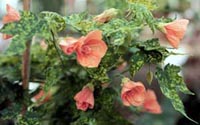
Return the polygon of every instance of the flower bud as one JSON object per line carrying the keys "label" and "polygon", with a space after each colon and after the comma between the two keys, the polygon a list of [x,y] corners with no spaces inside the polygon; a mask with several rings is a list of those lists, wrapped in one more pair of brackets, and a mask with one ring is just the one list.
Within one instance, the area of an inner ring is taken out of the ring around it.
{"label": "flower bud", "polygon": [[118,10],[113,8],[106,10],[102,13],[101,14],[94,17],[94,19],[96,22],[105,23],[109,21],[113,18],[116,17],[117,13],[118,15]]}

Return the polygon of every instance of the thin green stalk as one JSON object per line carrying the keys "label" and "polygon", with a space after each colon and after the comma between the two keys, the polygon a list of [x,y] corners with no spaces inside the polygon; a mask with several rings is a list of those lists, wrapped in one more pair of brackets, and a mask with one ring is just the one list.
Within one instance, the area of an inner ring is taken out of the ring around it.
{"label": "thin green stalk", "polygon": [[53,40],[52,40],[54,48],[55,48],[61,63],[64,70],[64,62],[59,51],[59,50],[56,45],[55,41],[56,41],[53,31],[51,31],[52,36]]}

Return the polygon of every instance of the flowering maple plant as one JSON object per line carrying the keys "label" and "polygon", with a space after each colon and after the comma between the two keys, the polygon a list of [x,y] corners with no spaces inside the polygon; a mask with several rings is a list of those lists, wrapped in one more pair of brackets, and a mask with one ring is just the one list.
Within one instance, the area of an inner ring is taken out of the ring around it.
{"label": "flowering maple plant", "polygon": [[[159,30],[164,33],[172,47],[178,48],[179,44],[185,33],[189,21],[185,19],[175,20],[154,17],[151,11],[154,7],[154,3],[150,1],[149,3],[135,0],[122,1],[128,6],[126,11],[113,8],[106,10],[98,15],[91,15],[87,13],[73,14],[65,17],[53,12],[42,12],[37,15],[31,12],[25,11],[18,11],[7,4],[7,13],[3,18],[4,25],[0,31],[4,36],[5,39],[13,39],[9,46],[1,56],[0,66],[8,70],[10,67],[17,70],[14,72],[7,72],[4,74],[0,74],[1,77],[5,77],[10,84],[15,84],[21,81],[19,64],[21,65],[19,58],[26,47],[26,43],[32,41],[31,52],[30,77],[29,81],[42,83],[38,89],[33,92],[23,92],[23,96],[19,99],[18,94],[13,97],[5,97],[11,104],[2,113],[5,118],[17,119],[18,124],[25,122],[29,124],[40,124],[46,119],[50,119],[49,124],[62,123],[62,121],[69,124],[110,124],[132,124],[128,120],[122,117],[116,110],[114,102],[118,102],[121,106],[132,107],[136,108],[135,112],[147,112],[155,114],[162,114],[162,107],[159,103],[153,90],[147,89],[141,81],[134,81],[132,77],[146,64],[155,64],[157,67],[155,72],[149,71],[147,74],[147,80],[150,84],[154,76],[158,81],[162,92],[167,98],[171,100],[173,107],[178,111],[191,120],[185,112],[183,104],[177,92],[182,92],[186,94],[193,94],[187,88],[182,77],[178,74],[181,70],[180,67],[171,64],[163,65],[164,60],[172,54],[165,46],[161,46],[158,38],[148,39],[144,41],[140,40],[142,30],[148,26],[152,31]],[[66,29],[71,31],[81,37],[75,37],[66,33]],[[121,69],[119,73],[114,73],[111,78],[111,72],[117,69]],[[62,118],[55,117],[57,113],[62,114],[63,120],[57,121]],[[120,84],[113,82],[117,78],[121,79]],[[35,39],[42,41],[42,45],[38,43]],[[113,87],[116,83],[118,87]]]}

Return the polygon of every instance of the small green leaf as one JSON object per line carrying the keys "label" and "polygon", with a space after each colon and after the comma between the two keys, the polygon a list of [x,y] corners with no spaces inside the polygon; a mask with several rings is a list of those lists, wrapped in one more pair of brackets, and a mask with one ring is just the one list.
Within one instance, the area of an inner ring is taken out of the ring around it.
{"label": "small green leaf", "polygon": [[101,66],[97,69],[95,68],[87,68],[86,70],[90,77],[95,80],[98,81],[100,81],[102,83],[108,83],[110,80],[107,73],[108,72],[107,69]]}
{"label": "small green leaf", "polygon": [[131,47],[129,50],[129,52],[134,53],[138,52],[139,50],[140,52],[140,49],[135,47]]}
{"label": "small green leaf", "polygon": [[63,28],[64,30],[66,26],[65,19],[63,17],[58,14],[54,12],[42,11],[44,12],[41,12],[39,16],[41,17],[39,18],[42,18],[47,21],[49,28],[50,30],[51,28],[54,32],[58,32],[63,30]]}
{"label": "small green leaf", "polygon": [[139,52],[135,53],[132,57],[131,61],[130,70],[131,75],[133,75],[133,77],[136,73],[137,72],[140,70],[145,63],[145,59],[146,55],[144,53]]}
{"label": "small green leaf", "polygon": [[146,76],[146,79],[149,84],[151,84],[153,80],[153,76],[154,76],[153,72],[149,71]]}
{"label": "small green leaf", "polygon": [[[58,66],[53,66],[55,67],[49,67],[48,70],[47,68],[45,72],[46,78],[44,89],[45,92],[48,92],[54,85],[54,88],[60,79],[61,73],[62,75],[62,71],[59,67],[58,69]],[[54,72],[56,67],[57,71],[58,72]]]}
{"label": "small green leaf", "polygon": [[77,30],[84,34],[88,33],[88,32],[93,30],[96,29],[96,22],[92,21],[91,22],[91,18],[87,13],[83,12],[84,13],[76,14],[75,14],[68,16],[65,18],[66,24],[70,25],[73,29]]}
{"label": "small green leaf", "polygon": [[156,1],[157,2],[156,0],[127,0],[128,3],[133,4],[142,4],[148,8],[150,10],[155,10],[157,7]]}
{"label": "small green leaf", "polygon": [[164,48],[160,46],[159,39],[155,38],[142,42],[139,43],[139,47],[143,47],[145,49],[143,50],[150,51],[158,49],[162,48]]}
{"label": "small green leaf", "polygon": [[[151,28],[152,32],[154,32],[156,28],[156,24],[157,24],[156,20],[153,16],[151,12],[148,7],[148,5],[147,7],[144,3],[143,5],[140,1],[142,0],[132,0],[135,1],[139,1],[137,2],[133,2],[129,4],[129,8],[132,13],[131,19],[136,22],[140,22],[142,24],[146,23]],[[144,1],[148,1],[150,0],[146,0]]]}
{"label": "small green leaf", "polygon": [[136,37],[132,35],[133,33],[137,36],[138,35],[136,35],[138,30],[141,29],[141,26],[137,25],[138,24],[132,21],[130,21],[130,22],[124,19],[113,19],[115,20],[111,20],[107,23],[103,25],[101,25],[100,24],[99,29],[103,31],[104,36],[108,37],[109,39],[110,37],[110,41],[109,44],[116,46],[122,46],[120,45],[128,46],[131,42],[132,38],[134,37]]}

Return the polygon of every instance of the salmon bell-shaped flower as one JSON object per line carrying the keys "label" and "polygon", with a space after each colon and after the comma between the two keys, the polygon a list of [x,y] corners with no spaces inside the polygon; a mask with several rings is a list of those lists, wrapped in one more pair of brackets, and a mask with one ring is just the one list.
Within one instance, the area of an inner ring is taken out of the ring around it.
{"label": "salmon bell-shaped flower", "polygon": [[80,38],[78,42],[76,50],[77,60],[79,64],[85,67],[92,68],[98,67],[99,63],[100,64],[102,57],[106,54],[107,50],[108,49],[106,44],[105,43],[102,39],[102,32],[99,30],[94,30],[87,34],[87,36],[83,37]]}
{"label": "salmon bell-shaped flower", "polygon": [[[3,24],[5,24],[18,21],[20,20],[20,16],[19,12],[12,7],[8,4],[6,5],[7,13],[3,18]],[[12,38],[12,36],[7,34],[3,34],[3,39],[5,40],[11,38]]]}
{"label": "salmon bell-shaped flower", "polygon": [[113,18],[116,17],[117,13],[118,15],[118,10],[113,8],[106,10],[102,13],[101,14],[94,17],[94,21],[101,23],[105,23],[109,21]]}
{"label": "salmon bell-shaped flower", "polygon": [[146,91],[144,86],[141,82],[137,82],[131,81],[131,80],[127,78],[123,78],[122,83],[121,97],[122,101],[125,106],[132,106],[130,105],[137,106],[141,106],[144,102],[145,97],[145,93]]}
{"label": "salmon bell-shaped flower", "polygon": [[94,97],[93,93],[94,89],[93,85],[87,85],[83,87],[81,91],[77,93],[74,97],[75,102],[76,100],[76,105],[77,109],[84,111],[86,111],[89,107],[89,109],[93,109],[94,105]]}
{"label": "salmon bell-shaped flower", "polygon": [[178,48],[181,38],[182,40],[183,38],[187,28],[187,26],[189,22],[189,20],[185,19],[180,19],[169,23],[160,23],[158,26],[160,30],[164,33],[165,33],[166,37],[171,45],[175,48]]}
{"label": "salmon bell-shaped flower", "polygon": [[62,50],[66,55],[71,55],[74,51],[76,54],[78,63],[83,66],[85,67],[92,68],[98,67],[99,63],[100,64],[102,57],[106,54],[107,50],[108,49],[106,44],[102,39],[102,32],[99,30],[95,30],[88,33],[87,36],[82,36],[81,38],[77,39],[70,37],[69,37],[65,39],[61,39],[59,43],[60,47]]}
{"label": "salmon bell-shaped flower", "polygon": [[5,24],[13,22],[18,21],[20,20],[20,16],[19,12],[12,7],[8,4],[6,6],[7,13],[3,18],[3,23]]}
{"label": "salmon bell-shaped flower", "polygon": [[12,35],[4,34],[3,33],[2,38],[5,40],[9,39],[13,37]]}
{"label": "salmon bell-shaped flower", "polygon": [[51,100],[54,94],[57,92],[58,88],[57,86],[54,86],[50,88],[47,92],[42,89],[38,92],[40,93],[38,93],[34,96],[31,98],[31,101],[35,102],[36,104],[41,105]]}
{"label": "salmon bell-shaped flower", "polygon": [[156,95],[153,90],[147,90],[145,95],[145,99],[144,102],[143,107],[146,112],[149,112],[155,114],[161,114],[162,112],[162,110],[157,100]]}
{"label": "salmon bell-shaped flower", "polygon": [[66,38],[62,38],[58,41],[61,41],[59,43],[60,47],[62,50],[66,55],[71,55],[74,51],[75,53],[75,48],[76,50],[78,40],[72,37],[68,37]]}
{"label": "salmon bell-shaped flower", "polygon": [[34,97],[33,96],[31,100],[34,102],[36,102],[41,105],[42,104],[46,103],[47,102],[51,99],[52,95],[52,93],[50,91],[47,93],[46,94],[44,90],[40,90],[39,93],[37,93]]}

